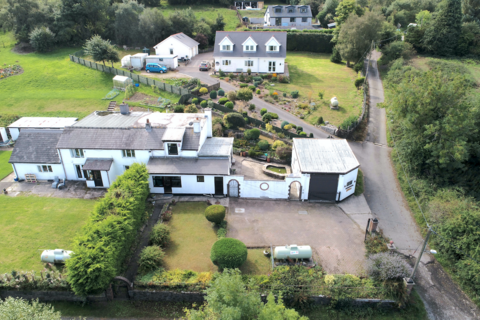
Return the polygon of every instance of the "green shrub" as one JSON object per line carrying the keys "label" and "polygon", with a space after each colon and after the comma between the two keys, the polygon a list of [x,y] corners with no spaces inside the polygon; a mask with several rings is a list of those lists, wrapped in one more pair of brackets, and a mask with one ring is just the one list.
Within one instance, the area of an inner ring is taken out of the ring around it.
{"label": "green shrub", "polygon": [[186,106],[184,110],[185,113],[198,113],[198,108],[193,104]]}
{"label": "green shrub", "polygon": [[287,97],[287,93],[284,92],[283,95],[283,97]]}
{"label": "green shrub", "polygon": [[283,130],[285,126],[289,124],[287,121],[282,121],[281,126],[281,127]]}
{"label": "green shrub", "polygon": [[253,129],[247,130],[244,132],[244,136],[246,140],[257,140],[259,138],[260,134],[260,130],[255,128]]}
{"label": "green shrub", "polygon": [[[49,51],[53,48],[55,41],[55,36],[53,32],[47,27],[36,27],[30,34],[30,43],[34,50],[41,53]],[[90,41],[92,40],[87,40]],[[108,44],[109,46],[109,41]]]}
{"label": "green shrub", "polygon": [[330,61],[334,63],[341,63],[342,61],[341,55],[340,54],[338,50],[334,47],[332,53],[332,55],[330,57]]}
{"label": "green shrub", "polygon": [[295,124],[291,123],[291,125],[290,123],[291,127],[296,129],[297,127]]}
{"label": "green shrub", "polygon": [[259,82],[263,81],[262,77],[260,76],[254,76],[253,79],[255,81],[261,81]]}
{"label": "green shrub", "polygon": [[207,106],[207,102],[208,101],[204,100],[200,102],[200,106],[203,108],[206,108]]}
{"label": "green shrub", "polygon": [[250,104],[249,106],[249,110],[252,111],[254,111],[256,107],[255,104]]}
{"label": "green shrub", "polygon": [[317,124],[320,125],[324,123],[323,117],[321,115],[317,120]]}
{"label": "green shrub", "polygon": [[212,247],[211,252],[211,261],[222,270],[226,268],[237,268],[241,266],[247,259],[248,251],[246,245],[242,242],[236,239],[230,238],[223,238],[216,241]]}
{"label": "green shrub", "polygon": [[225,103],[225,107],[226,107],[233,110],[234,106],[234,103],[230,101],[229,101]]}
{"label": "green shrub", "polygon": [[248,84],[244,83],[240,83],[240,88],[244,88],[248,87]]}
{"label": "green shrub", "polygon": [[360,72],[363,68],[364,64],[363,60],[359,62],[354,65],[353,68],[356,73]]}
{"label": "green shrub", "polygon": [[266,108],[262,108],[260,112],[260,113],[262,116],[268,112]]}
{"label": "green shrub", "polygon": [[396,254],[392,254],[388,252],[382,252],[376,254],[370,255],[367,261],[367,273],[373,278],[380,281],[393,280],[399,280],[409,276],[413,270],[407,262],[400,255]]}
{"label": "green shrub", "polygon": [[251,75],[251,70],[249,67],[247,70],[247,74],[250,75]]}
{"label": "green shrub", "polygon": [[301,126],[297,126],[296,129],[297,132],[299,132],[303,131],[303,127]]}
{"label": "green shrub", "polygon": [[365,81],[365,77],[361,77],[355,80],[355,86],[358,90],[362,85],[363,87],[363,85]]}
{"label": "green shrub", "polygon": [[267,122],[271,121],[273,119],[278,119],[278,114],[270,112],[268,112],[264,114],[262,118],[262,121]]}
{"label": "green shrub", "polygon": [[163,263],[163,259],[165,255],[163,251],[160,247],[156,246],[147,246],[141,251],[139,261],[139,267],[140,271],[145,273],[148,272],[153,271],[159,268]]}
{"label": "green shrub", "polygon": [[213,125],[213,127],[212,131],[214,137],[223,137],[223,128],[222,124],[218,123],[217,123]]}
{"label": "green shrub", "polygon": [[260,94],[261,92],[260,88],[259,90],[258,88],[256,91],[256,94]]}
{"label": "green shrub", "polygon": [[184,113],[184,106],[180,105],[178,105],[174,107],[174,113]]}
{"label": "green shrub", "polygon": [[254,85],[251,85],[247,87],[253,92],[257,89],[256,88]]}
{"label": "green shrub", "polygon": [[226,221],[222,221],[219,226],[218,230],[217,231],[217,237],[218,239],[225,238],[227,233],[227,223]]}
{"label": "green shrub", "polygon": [[287,160],[291,158],[292,153],[292,149],[290,146],[286,146],[278,146],[276,150],[276,154],[278,158],[285,160]]}
{"label": "green shrub", "polygon": [[222,98],[225,94],[225,91],[223,89],[219,89],[217,93],[218,93],[218,96],[222,96]]}
{"label": "green shrub", "polygon": [[25,300],[21,298],[6,297],[4,301],[0,300],[0,319],[19,320],[62,320],[61,314],[59,311],[55,311],[54,307],[49,304],[39,303],[38,299],[31,301]]}
{"label": "green shrub", "polygon": [[230,100],[227,99],[229,98],[223,97],[219,99],[218,102],[218,103],[223,105]]}
{"label": "green shrub", "polygon": [[290,124],[286,124],[288,125],[285,125],[283,129],[285,130],[289,130],[292,129],[292,125]]}
{"label": "green shrub", "polygon": [[225,72],[220,69],[219,68],[219,73],[220,77],[225,77]]}
{"label": "green shrub", "polygon": [[358,117],[354,115],[352,115],[345,119],[344,121],[340,126],[341,129],[345,130],[349,130],[349,128],[353,126],[356,122]]}
{"label": "green shrub", "polygon": [[204,87],[203,87],[199,89],[199,93],[203,95],[207,94],[208,93],[208,89]]}
{"label": "green shrub", "polygon": [[295,90],[291,92],[291,95],[293,99],[298,98],[299,95],[299,91],[297,90]]}
{"label": "green shrub", "polygon": [[268,150],[269,146],[269,145],[268,141],[264,140],[260,140],[257,144],[258,148],[263,151]]}
{"label": "green shrub", "polygon": [[214,223],[218,225],[219,224],[224,220],[226,211],[225,207],[221,205],[210,205],[205,211],[205,216],[207,220]]}
{"label": "green shrub", "polygon": [[302,132],[299,133],[300,136],[305,137],[308,135],[306,133],[302,131]]}
{"label": "green shrub", "polygon": [[242,114],[245,118],[245,122],[247,123],[248,121],[248,117],[247,119],[248,115],[248,112],[247,111],[243,111],[241,112]]}
{"label": "green shrub", "polygon": [[244,117],[241,114],[233,112],[231,113],[229,113],[224,116],[224,123],[227,128],[232,129],[236,129],[236,128],[245,126],[245,121]]}
{"label": "green shrub", "polygon": [[233,102],[236,100],[237,100],[237,96],[235,91],[229,91],[227,94],[228,101],[229,100]]}
{"label": "green shrub", "polygon": [[197,105],[199,100],[198,98],[193,98],[192,101],[193,104]]}
{"label": "green shrub", "polygon": [[278,140],[274,142],[272,146],[272,150],[276,150],[279,147],[285,146],[285,143],[283,141],[279,140]]}
{"label": "green shrub", "polygon": [[311,132],[309,135],[310,138],[313,138],[314,136],[313,132],[312,134]]}
{"label": "green shrub", "polygon": [[207,107],[213,109],[214,107],[214,102],[210,100],[208,101],[207,102]]}
{"label": "green shrub", "polygon": [[151,233],[150,236],[150,242],[154,245],[159,246],[164,248],[169,244],[170,240],[170,227],[162,223],[157,223],[153,228]]}
{"label": "green shrub", "polygon": [[217,97],[217,91],[213,90],[210,92],[210,98],[212,99],[216,99]]}

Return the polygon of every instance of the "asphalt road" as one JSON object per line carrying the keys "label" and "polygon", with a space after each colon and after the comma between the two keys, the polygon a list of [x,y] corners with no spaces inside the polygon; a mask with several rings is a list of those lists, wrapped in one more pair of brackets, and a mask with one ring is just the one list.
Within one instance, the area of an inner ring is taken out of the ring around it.
{"label": "asphalt road", "polygon": [[[375,51],[372,55],[372,63],[369,76],[370,112],[367,137],[363,143],[353,142],[349,143],[361,165],[365,179],[365,197],[372,212],[379,219],[379,225],[386,236],[393,240],[400,253],[417,257],[419,253],[418,248],[423,241],[420,231],[409,209],[399,185],[390,157],[391,149],[387,147],[386,132],[386,119],[385,110],[376,107],[377,103],[384,102],[384,90],[379,74],[376,61],[381,55]],[[468,319],[478,319],[480,315],[478,308],[474,305],[429,254],[424,254],[421,261],[416,278],[416,288],[425,304],[430,319],[435,320]],[[281,119],[303,126],[305,132],[314,134],[315,138],[325,138],[329,135],[318,128],[307,123],[287,112],[258,98],[254,98],[251,102],[259,108],[265,108],[269,111],[277,113]],[[207,72],[198,72],[198,65],[201,60],[212,60],[213,54],[207,53],[196,57],[187,67],[180,67],[180,72],[199,79],[208,84],[215,84],[218,80],[209,76]],[[221,87],[227,91],[237,89],[233,86],[221,80]],[[416,259],[411,258],[412,264]]]}

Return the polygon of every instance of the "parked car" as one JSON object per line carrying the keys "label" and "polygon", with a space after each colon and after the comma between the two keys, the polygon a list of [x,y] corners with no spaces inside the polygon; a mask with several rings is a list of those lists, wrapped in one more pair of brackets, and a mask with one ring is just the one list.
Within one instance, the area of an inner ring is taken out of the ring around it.
{"label": "parked car", "polygon": [[160,65],[156,63],[148,63],[145,68],[147,73],[152,72],[166,73],[168,70],[166,66]]}
{"label": "parked car", "polygon": [[202,61],[200,64],[199,69],[199,71],[207,71],[211,69],[211,63],[206,61]]}

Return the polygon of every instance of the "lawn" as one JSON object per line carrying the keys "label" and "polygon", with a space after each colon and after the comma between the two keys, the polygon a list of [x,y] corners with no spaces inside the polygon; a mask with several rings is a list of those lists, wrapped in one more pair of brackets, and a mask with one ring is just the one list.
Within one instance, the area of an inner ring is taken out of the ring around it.
{"label": "lawn", "polygon": [[72,199],[37,197],[32,196],[26,197],[21,196],[13,197],[1,195],[0,200],[2,207],[0,214],[0,223],[2,230],[0,240],[0,273],[11,272],[12,270],[39,271],[43,270],[44,265],[40,260],[41,249],[70,249],[73,237],[85,223],[94,206],[95,200]]}
{"label": "lawn", "polygon": [[10,157],[12,152],[10,151],[0,151],[0,181],[14,171],[13,170],[12,166],[8,161]]}
{"label": "lawn", "polygon": [[271,259],[264,256],[263,249],[248,249],[248,253],[247,260],[239,269],[241,270],[242,274],[255,275],[266,275],[272,271]]}
{"label": "lawn", "polygon": [[[302,52],[288,52],[286,60],[289,69],[291,84],[275,83],[274,87],[269,88],[290,94],[293,90],[298,90],[300,95],[297,101],[308,103],[309,99],[316,103],[317,109],[309,115],[305,117],[305,121],[314,124],[321,115],[324,120],[338,126],[347,118],[351,115],[360,115],[362,102],[362,93],[355,88],[354,82],[358,75],[351,68],[347,68],[345,64],[337,64],[330,62],[328,54],[322,54]],[[336,96],[340,104],[339,110],[331,110],[329,107],[330,98]],[[324,90],[324,97],[323,101],[319,98],[318,93]]]}
{"label": "lawn", "polygon": [[209,271],[213,272],[217,271],[217,267],[210,261],[210,251],[212,246],[217,239],[216,231],[210,222],[206,220],[204,214],[207,204],[203,202],[180,202],[172,207],[172,218],[168,223],[171,229],[171,242],[165,251],[166,255],[164,260],[166,268],[170,270],[174,268],[191,270],[199,272]]}
{"label": "lawn", "polygon": [[240,14],[242,17],[257,18],[264,18],[265,13],[267,8],[267,6],[264,6],[264,8],[260,10],[239,10]]}
{"label": "lawn", "polygon": [[267,170],[277,173],[282,174],[286,174],[286,169],[283,167],[268,166],[267,169]]}

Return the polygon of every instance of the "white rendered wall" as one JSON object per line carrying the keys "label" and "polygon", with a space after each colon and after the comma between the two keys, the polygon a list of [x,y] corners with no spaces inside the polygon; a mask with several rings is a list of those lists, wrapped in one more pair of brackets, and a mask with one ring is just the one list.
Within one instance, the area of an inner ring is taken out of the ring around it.
{"label": "white rendered wall", "polygon": [[[18,176],[16,177],[20,180],[25,180],[25,174],[34,174],[38,180],[53,180],[56,175],[61,179],[65,179],[64,171],[62,165],[63,164],[36,164],[16,163],[14,166],[14,171]],[[37,167],[38,165],[42,166],[43,165],[48,165],[52,167],[53,172],[39,172]]]}
{"label": "white rendered wall", "polygon": [[[340,192],[340,198],[337,197],[337,201],[340,201],[351,195],[355,192],[356,183],[358,172],[358,168],[350,172],[345,175],[339,175],[337,194],[338,196],[338,192]],[[347,188],[347,183],[352,180],[352,185],[348,187]]]}
{"label": "white rendered wall", "polygon": [[[215,70],[219,71],[220,69],[225,72],[237,72],[237,69],[242,69],[246,73],[248,69],[255,73],[284,73],[285,59],[283,58],[248,58],[244,57],[240,58],[234,58],[216,57],[215,62],[219,62],[218,66],[216,63],[215,64]],[[269,61],[276,61],[276,72],[268,72]],[[254,66],[250,67],[245,66],[245,61],[253,61]],[[222,60],[231,60],[231,65],[222,65]]]}
{"label": "white rendered wall", "polygon": [[173,56],[178,55],[178,58],[188,56],[190,59],[198,54],[198,45],[192,48],[190,48],[181,42],[176,39],[172,37],[167,39],[160,45],[155,48],[156,55],[161,55],[170,56],[170,48],[173,48]]}
{"label": "white rendered wall", "polygon": [[4,127],[0,127],[0,135],[2,139],[3,142],[4,140],[4,142],[8,140],[8,138],[6,130]]}
{"label": "white rendered wall", "polygon": [[[197,175],[177,175],[155,174],[151,174],[149,179],[150,193],[164,193],[164,188],[156,187],[153,186],[153,176],[181,176],[181,181],[182,187],[178,188],[172,187],[172,194],[214,194],[215,192],[214,176],[208,175],[204,175],[204,182],[197,182]],[[226,188],[225,184],[228,177],[224,177],[224,193],[226,193]]]}
{"label": "white rendered wall", "polygon": [[9,131],[11,136],[14,141],[18,139],[20,129],[18,128],[9,128]]}

